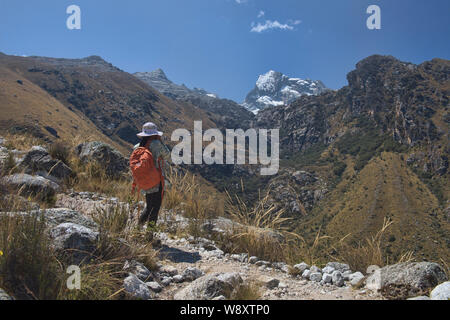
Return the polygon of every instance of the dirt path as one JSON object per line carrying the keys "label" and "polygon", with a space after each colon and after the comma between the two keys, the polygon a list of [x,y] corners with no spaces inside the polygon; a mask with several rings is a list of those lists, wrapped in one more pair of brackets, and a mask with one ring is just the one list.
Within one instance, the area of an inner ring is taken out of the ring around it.
{"label": "dirt path", "polygon": [[[207,274],[219,272],[239,272],[244,282],[259,281],[274,278],[280,281],[278,288],[273,289],[261,288],[262,299],[267,300],[367,300],[382,299],[381,295],[365,289],[354,289],[349,286],[341,287],[304,280],[299,277],[294,277],[279,270],[271,269],[264,269],[252,264],[236,261],[227,256],[215,257],[206,251],[200,250],[192,246],[188,242],[173,240],[162,240],[163,247],[160,251],[161,261],[163,265],[169,265],[175,267],[180,274],[184,269],[191,267],[195,267],[201,270]],[[174,294],[191,283],[172,283],[161,292],[157,298],[163,300],[169,300],[173,299]]]}

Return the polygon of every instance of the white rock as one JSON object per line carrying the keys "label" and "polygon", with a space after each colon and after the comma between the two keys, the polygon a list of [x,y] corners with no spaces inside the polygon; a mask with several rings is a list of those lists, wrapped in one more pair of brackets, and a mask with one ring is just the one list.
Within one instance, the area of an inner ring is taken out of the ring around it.
{"label": "white rock", "polygon": [[349,276],[349,280],[352,286],[356,286],[357,285],[364,279],[364,275],[360,272],[356,272],[354,273],[353,273]]}
{"label": "white rock", "polygon": [[154,281],[150,282],[147,282],[146,285],[154,292],[158,293],[162,291],[162,288],[160,284]]}
{"label": "white rock", "polygon": [[320,282],[322,279],[322,274],[319,272],[311,272],[310,276],[309,274],[309,279],[312,281],[316,282]]}
{"label": "white rock", "polygon": [[311,267],[307,264],[303,262],[302,263],[294,265],[293,267],[299,272],[302,273],[306,270],[310,268]]}
{"label": "white rock", "polygon": [[327,266],[323,268],[322,271],[324,273],[330,274],[331,275],[335,270],[334,268],[330,266]]}
{"label": "white rock", "polygon": [[333,284],[340,287],[344,285],[344,280],[341,272],[337,270],[332,273],[332,280]]}
{"label": "white rock", "polygon": [[322,279],[324,283],[330,283],[332,282],[332,278],[331,274],[325,273],[322,275]]}
{"label": "white rock", "polygon": [[449,300],[450,298],[450,282],[448,281],[439,285],[432,290],[430,296],[432,300]]}
{"label": "white rock", "polygon": [[146,284],[142,281],[138,279],[136,275],[132,274],[131,274],[126,278],[124,280],[124,287],[125,291],[135,297],[140,299],[147,300],[151,299],[153,296],[150,290]]}

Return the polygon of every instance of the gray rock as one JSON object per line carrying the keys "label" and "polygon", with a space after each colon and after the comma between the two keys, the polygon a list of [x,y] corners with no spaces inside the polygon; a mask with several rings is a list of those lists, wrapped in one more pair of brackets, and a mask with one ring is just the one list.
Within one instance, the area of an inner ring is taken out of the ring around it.
{"label": "gray rock", "polygon": [[311,272],[322,273],[322,271],[319,267],[313,265],[312,267],[311,265],[311,269],[310,267]]}
{"label": "gray rock", "polygon": [[124,265],[123,270],[128,272],[137,276],[139,280],[146,281],[150,280],[153,278],[151,273],[145,266],[145,265],[137,261],[133,260],[129,261],[127,260]]}
{"label": "gray rock", "polygon": [[82,214],[80,212],[64,208],[51,208],[53,209],[48,209],[36,211],[32,211],[32,213],[39,214],[43,214],[45,218],[48,225],[52,226],[56,226],[62,223],[72,223],[83,226],[90,229],[97,230],[98,226],[92,219],[88,218]]}
{"label": "gray rock", "polygon": [[275,278],[271,278],[267,280],[264,285],[269,289],[274,289],[278,287],[280,282],[280,280]]}
{"label": "gray rock", "polygon": [[350,281],[350,275],[352,275],[353,274],[351,270],[348,270],[344,272],[343,271],[342,275],[345,281]]}
{"label": "gray rock", "polygon": [[130,274],[127,278],[124,279],[124,288],[126,292],[139,299],[145,300],[149,300],[153,298],[153,295],[148,286],[135,275],[134,274]]}
{"label": "gray rock", "polygon": [[316,282],[320,282],[322,279],[322,274],[319,272],[311,272],[310,276],[309,274],[309,279],[312,281]]}
{"label": "gray rock", "polygon": [[68,255],[74,264],[78,264],[90,258],[91,254],[95,251],[99,233],[83,226],[72,223],[63,223],[50,230],[50,235],[53,240],[53,245],[56,250],[62,251]]}
{"label": "gray rock", "polygon": [[0,184],[8,190],[17,192],[21,195],[26,196],[34,196],[42,200],[48,199],[52,197],[61,190],[59,185],[52,181],[40,176],[33,176],[26,174],[15,174],[6,176],[0,179]]}
{"label": "gray rock", "polygon": [[120,177],[124,173],[128,173],[128,160],[118,151],[111,146],[102,142],[96,141],[81,144],[76,147],[76,153],[82,162],[87,163],[94,161],[96,161],[100,164],[105,168],[107,174],[113,177]]}
{"label": "gray rock", "polygon": [[175,267],[168,265],[164,266],[162,266],[159,270],[160,274],[172,277],[178,274],[178,270]]}
{"label": "gray rock", "polygon": [[160,284],[154,281],[150,282],[146,282],[145,284],[150,288],[150,290],[156,293],[158,293],[162,291],[162,288]]}
{"label": "gray rock", "polygon": [[322,281],[325,283],[332,283],[332,278],[331,274],[325,273],[322,276]]}
{"label": "gray rock", "polygon": [[238,273],[215,273],[199,278],[174,295],[174,300],[210,300],[220,296],[223,296],[229,298],[234,290],[242,283],[242,279]]}
{"label": "gray rock", "polygon": [[303,262],[302,263],[294,265],[293,268],[297,270],[299,273],[303,273],[306,270],[310,268],[311,267],[307,264]]}
{"label": "gray rock", "polygon": [[309,279],[310,275],[311,275],[311,271],[307,269],[302,273],[302,278]]}
{"label": "gray rock", "polygon": [[337,286],[340,287],[344,285],[344,279],[341,272],[337,270],[332,273],[332,283]]}
{"label": "gray rock", "polygon": [[211,300],[219,301],[226,300],[226,297],[222,295],[217,297],[216,297]]}
{"label": "gray rock", "polygon": [[258,261],[254,264],[257,266],[263,266],[265,267],[270,266],[270,262],[261,260],[259,261]]}
{"label": "gray rock", "polygon": [[364,275],[360,272],[356,272],[354,273],[353,273],[349,276],[349,280],[352,286],[356,286],[357,285],[364,279]]}
{"label": "gray rock", "polygon": [[403,263],[387,266],[377,270],[366,279],[366,287],[371,290],[381,290],[382,294],[387,297],[403,299],[423,293],[434,287],[440,283],[448,280],[446,275],[442,267],[435,263],[425,262],[411,262],[409,263]]}
{"label": "gray rock", "polygon": [[172,282],[172,278],[170,277],[169,277],[165,276],[167,277],[162,277],[161,281],[161,285],[165,287],[169,286]]}
{"label": "gray rock", "polygon": [[333,267],[327,266],[323,268],[322,271],[323,273],[327,273],[331,275],[335,270]]}
{"label": "gray rock", "polygon": [[243,263],[248,261],[248,254],[244,253],[240,254],[233,254],[229,257],[233,260],[238,261]]}
{"label": "gray rock", "polygon": [[248,261],[250,264],[254,264],[259,261],[258,257],[255,256],[251,256]]}
{"label": "gray rock", "polygon": [[338,271],[340,271],[342,273],[348,270],[350,270],[350,268],[348,264],[341,263],[337,262],[330,262],[325,266],[330,267],[331,267]]}
{"label": "gray rock", "polygon": [[408,300],[431,300],[429,297],[425,296],[418,296],[416,297],[406,299]]}
{"label": "gray rock", "polygon": [[182,275],[176,275],[172,277],[173,282],[178,283],[180,283],[184,281],[184,279]]}
{"label": "gray rock", "polygon": [[432,300],[450,300],[450,282],[448,281],[439,285],[432,290],[430,296]]}
{"label": "gray rock", "polygon": [[276,263],[272,263],[272,267],[285,273],[287,273],[289,272],[289,268],[287,264],[283,262],[274,262]]}
{"label": "gray rock", "polygon": [[31,174],[36,174],[44,177],[50,180],[54,180],[55,177],[57,182],[61,181],[69,177],[72,173],[72,169],[62,162],[62,161],[54,159],[50,156],[47,150],[42,147],[38,146],[34,146],[27,153],[21,163],[19,167],[24,169],[26,173]]}
{"label": "gray rock", "polygon": [[182,276],[185,282],[186,281],[193,281],[200,277],[202,277],[204,274],[205,273],[201,270],[197,268],[193,267],[189,267],[183,271]]}
{"label": "gray rock", "polygon": [[12,298],[12,297],[9,296],[4,290],[0,288],[0,301],[14,300]]}

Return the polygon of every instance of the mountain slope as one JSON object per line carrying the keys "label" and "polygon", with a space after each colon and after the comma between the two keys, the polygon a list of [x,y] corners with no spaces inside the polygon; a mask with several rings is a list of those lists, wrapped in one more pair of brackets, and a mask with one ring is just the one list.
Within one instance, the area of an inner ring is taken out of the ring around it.
{"label": "mountain slope", "polygon": [[94,137],[118,147],[118,144],[114,142],[100,131],[97,128],[89,119],[69,109],[45,91],[33,83],[23,78],[23,76],[3,66],[0,66],[0,122],[2,131],[12,129],[30,133],[48,140],[52,140],[56,138],[60,138],[65,141],[70,141],[75,138],[82,140],[87,140]]}
{"label": "mountain slope", "polygon": [[151,72],[141,72],[133,74],[138,78],[172,99],[179,101],[187,102],[196,106],[207,112],[221,128],[239,128],[248,129],[252,124],[253,114],[238,104],[231,100],[218,98],[215,94],[209,93],[202,89],[195,88],[191,90],[184,85],[177,85],[168,79],[163,70],[159,69]]}
{"label": "mountain slope", "polygon": [[136,133],[140,130],[143,123],[149,121],[153,121],[170,137],[171,131],[177,128],[184,128],[191,129],[194,120],[202,120],[204,127],[216,127],[210,116],[201,109],[183,101],[176,102],[163,95],[135,77],[116,68],[99,57],[90,57],[82,59],[60,59],[40,57],[19,57],[0,54],[0,65],[7,69],[14,70],[22,79],[26,79],[42,88],[72,111],[82,117],[87,117],[104,134],[110,137],[125,149],[137,141]]}
{"label": "mountain slope", "polygon": [[328,90],[321,81],[315,81],[307,79],[294,78],[290,78],[282,73],[271,70],[264,75],[260,75],[253,90],[249,92],[242,105],[252,112],[256,113],[260,110],[272,106],[287,105],[303,95],[316,95]]}

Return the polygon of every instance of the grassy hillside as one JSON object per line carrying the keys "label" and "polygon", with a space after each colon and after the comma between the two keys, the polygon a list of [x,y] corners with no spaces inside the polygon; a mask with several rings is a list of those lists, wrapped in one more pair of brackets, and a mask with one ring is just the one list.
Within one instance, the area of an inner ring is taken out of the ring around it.
{"label": "grassy hillside", "polygon": [[355,245],[374,235],[382,226],[385,218],[393,222],[384,235],[383,248],[386,255],[394,261],[407,251],[411,251],[417,259],[435,260],[441,258],[449,261],[449,226],[440,207],[437,199],[428,188],[407,166],[403,155],[389,152],[384,152],[379,156],[373,159],[359,172],[355,171],[352,165],[348,166],[343,179],[328,197],[315,208],[310,218],[303,222],[298,229],[299,233],[312,237],[316,234],[320,227],[323,227],[323,232],[337,240],[347,236],[346,241]]}

